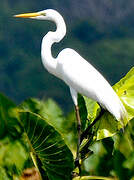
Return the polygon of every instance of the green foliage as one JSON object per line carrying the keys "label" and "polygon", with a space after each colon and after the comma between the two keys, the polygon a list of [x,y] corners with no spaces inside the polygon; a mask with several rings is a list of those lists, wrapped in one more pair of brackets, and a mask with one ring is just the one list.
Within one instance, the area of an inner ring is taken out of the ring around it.
{"label": "green foliage", "polygon": [[73,169],[73,158],[71,153],[65,144],[59,133],[51,126],[44,121],[46,120],[40,117],[40,116],[33,113],[27,112],[20,112],[20,118],[23,123],[24,128],[27,136],[28,136],[29,142],[31,146],[31,150],[34,156],[35,155],[41,161],[41,165],[37,167],[40,169],[43,168],[46,172],[49,178],[50,179],[55,180],[70,179],[71,173]]}
{"label": "green foliage", "polygon": [[5,171],[6,169],[6,174],[10,177],[14,176],[15,174],[17,175],[21,175],[23,169],[24,169],[26,161],[28,160],[28,154],[27,150],[24,145],[23,147],[22,141],[21,139],[15,140],[9,139],[7,136],[5,139],[1,140],[1,144],[0,153],[1,154],[0,161],[0,167],[4,167]]}
{"label": "green foliage", "polygon": [[[50,180],[51,179],[70,179],[73,168],[73,158],[72,154],[66,145],[62,137],[52,126],[47,123],[46,119],[35,113],[17,108],[9,99],[2,95],[0,95],[1,103],[1,108],[0,115],[3,125],[1,128],[6,127],[5,130],[7,133],[2,136],[0,141],[1,145],[0,152],[1,155],[0,160],[1,174],[6,177],[6,175],[9,179],[12,177],[17,177],[21,175],[24,168],[32,166],[32,159],[34,164],[40,171],[43,178],[48,176]],[[34,111],[35,104],[30,104],[31,111]],[[19,129],[19,135],[17,130],[15,129]],[[7,131],[11,129],[13,131]],[[30,163],[27,162],[30,160]],[[14,121],[11,123],[9,122]]]}
{"label": "green foliage", "polygon": [[27,165],[26,165],[29,158],[27,150],[27,147],[24,140],[23,139],[23,130],[17,118],[17,113],[15,110],[16,107],[14,103],[2,94],[0,94],[0,125],[1,123],[0,130],[1,134],[0,139],[0,179],[12,179],[12,178],[17,180],[18,178],[22,173],[23,169],[27,167]]}
{"label": "green foliage", "polygon": [[[0,139],[0,179],[11,180],[9,179],[17,180],[21,177],[25,169],[35,166],[40,175],[40,179],[60,180],[65,179],[70,180],[73,172],[74,175],[77,171],[78,168],[74,169],[74,159],[76,154],[77,132],[75,117],[73,112],[70,113],[65,117],[60,107],[51,99],[45,100],[41,100],[34,98],[27,99],[22,104],[17,107],[13,102],[0,93],[0,120],[1,124],[0,129],[1,134]],[[133,144],[134,136],[134,106],[133,102],[134,94],[134,69],[132,68],[125,77],[118,82],[113,87],[123,103],[128,113],[128,118],[125,123],[124,133],[119,132],[120,127],[118,122],[106,111],[94,125],[92,126],[98,116],[101,112],[101,109],[96,102],[80,95],[78,97],[78,101],[81,119],[82,121],[82,133],[90,126],[90,130],[87,137],[83,140],[80,148],[81,166],[82,173],[80,178],[79,176],[73,178],[74,180],[81,179],[105,179],[109,180],[116,179],[126,180],[134,177],[134,142]],[[100,139],[102,141],[95,141]]]}
{"label": "green foliage", "polygon": [[28,99],[23,102],[20,107],[27,111],[29,111],[38,114],[42,117],[45,118],[45,121],[56,129],[63,137],[66,143],[73,153],[74,155],[74,151],[76,150],[76,143],[77,139],[76,124],[74,116],[74,113],[70,113],[66,116],[68,117],[64,117],[63,113],[61,109],[53,100],[49,99],[45,101],[44,100],[40,100],[33,98],[29,98],[31,99]]}
{"label": "green foliage", "polygon": [[[80,111],[82,106],[83,110],[83,112],[86,116],[85,119],[86,119],[91,122],[88,123],[92,123],[96,118],[100,110],[100,108],[98,104],[94,101],[89,98],[88,98],[84,96],[82,97],[80,94],[78,98],[79,103]],[[82,99],[81,101],[79,100]]]}
{"label": "green foliage", "polygon": [[13,111],[15,107],[15,104],[10,100],[6,97],[4,95],[0,94],[0,119],[1,123],[0,121],[1,126],[0,137],[1,138],[6,134],[10,135],[11,136],[16,136],[17,133],[18,137],[22,132],[21,133],[21,128],[18,123],[17,119],[14,115],[14,111]]}
{"label": "green foliage", "polygon": [[23,170],[28,166],[26,165],[30,165],[31,164],[27,164],[29,157],[27,150],[28,150],[24,144],[25,141],[22,140],[22,138],[14,139],[10,138],[7,134],[1,141],[0,139],[0,179],[4,178],[7,179],[11,179],[15,177],[16,177],[16,179],[21,175]]}
{"label": "green foliage", "polygon": [[[107,177],[106,179],[122,179],[120,180],[132,179],[134,176],[134,165],[133,160],[134,144],[133,142],[134,138],[133,139],[134,132],[134,119],[132,119],[124,129],[124,133],[119,133],[112,137],[114,138],[106,138],[93,144],[90,148],[94,151],[94,154],[84,161],[84,164],[83,169],[85,170],[85,174],[90,172],[92,174],[90,175],[94,175],[92,179],[99,179]],[[87,177],[83,177],[83,179],[85,178]],[[107,178],[110,177],[112,178]]]}
{"label": "green foliage", "polygon": [[114,89],[122,101],[127,111],[128,115],[128,120],[131,120],[134,116],[134,99],[133,101],[134,97],[134,68],[132,68],[127,74],[124,78],[123,78],[117,83],[113,86]]}
{"label": "green foliage", "polygon": [[0,167],[0,179],[3,180],[9,180],[8,176],[7,175],[6,170],[4,168]]}
{"label": "green foliage", "polygon": [[86,126],[87,119],[88,115],[87,117],[88,113],[87,115],[88,112],[87,111],[86,104],[83,98],[79,93],[78,95],[78,103],[80,116],[81,122],[81,126],[82,132],[84,130]]}

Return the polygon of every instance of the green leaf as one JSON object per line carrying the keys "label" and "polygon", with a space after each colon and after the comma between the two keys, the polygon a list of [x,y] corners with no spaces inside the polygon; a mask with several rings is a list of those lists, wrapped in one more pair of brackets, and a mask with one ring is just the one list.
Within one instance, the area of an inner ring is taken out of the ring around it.
{"label": "green leaf", "polygon": [[123,78],[117,83],[113,86],[114,89],[122,101],[127,111],[128,115],[128,121],[132,119],[134,116],[134,66],[127,74],[124,78]]}
{"label": "green leaf", "polygon": [[88,112],[87,111],[86,104],[82,95],[78,94],[78,101],[79,111],[81,122],[81,126],[82,132],[86,127],[87,118]]}
{"label": "green leaf", "polygon": [[97,117],[100,110],[100,106],[97,103],[97,102],[91,99],[86,97],[79,94],[78,99],[79,110],[82,123],[83,127],[84,127],[83,129],[92,123],[96,118]]}
{"label": "green leaf", "polygon": [[17,137],[18,138],[20,134],[21,136],[22,131],[21,126],[20,126],[17,118],[16,111],[15,112],[16,105],[10,100],[2,94],[0,92],[0,138],[4,137],[3,136],[8,134],[9,135],[13,137]]}
{"label": "green leaf", "polygon": [[119,179],[131,179],[131,175],[128,169],[123,167],[123,165],[125,161],[125,157],[124,156],[120,151],[116,150],[115,149],[113,156],[115,157],[114,160],[114,168],[117,175]]}
{"label": "green leaf", "polygon": [[59,106],[51,99],[49,99],[45,101],[39,100],[35,98],[31,98],[26,100],[20,105],[22,106],[19,106],[25,110],[41,115],[43,117],[45,117],[45,119],[47,122],[48,123],[54,127],[57,131],[60,131],[60,133],[65,133],[66,131],[66,127],[63,128],[63,123],[65,120],[64,116],[63,118],[63,113]]}
{"label": "green leaf", "polygon": [[123,168],[127,168],[132,172],[134,172],[134,117],[127,125],[124,130],[123,136],[122,134],[118,134],[112,139],[114,139],[114,143],[115,149],[116,150],[120,151],[125,158],[123,165]]}
{"label": "green leaf", "polygon": [[10,180],[10,179],[7,175],[6,170],[2,167],[0,165],[0,180]]}
{"label": "green leaf", "polygon": [[[13,141],[12,143],[8,144],[7,148],[6,146],[6,150],[4,154],[4,155],[3,159],[4,157],[3,163],[4,167],[7,166],[10,172],[13,172],[12,175],[15,174],[20,174],[24,168],[25,163],[28,158],[28,152],[27,154],[26,150],[19,141]],[[15,171],[17,172],[14,172]]]}
{"label": "green leaf", "polygon": [[26,165],[26,161],[27,162],[29,158],[29,153],[28,155],[27,149],[23,144],[23,139],[19,139],[15,140],[13,138],[9,138],[7,134],[7,136],[1,140],[0,141],[0,167],[1,167],[6,170],[5,171],[7,176],[12,177],[16,175],[16,176],[20,176]]}
{"label": "green leaf", "polygon": [[97,103],[97,102],[91,99],[84,96],[84,99],[86,104],[88,115],[87,117],[90,121],[91,124],[96,118],[97,117],[100,110],[100,107]]}
{"label": "green leaf", "polygon": [[133,173],[134,171],[134,152],[132,152],[128,158],[123,164],[123,167],[126,168],[130,169]]}
{"label": "green leaf", "polygon": [[115,135],[120,128],[120,122],[117,122],[114,118],[110,113],[106,111],[98,121],[95,126],[97,130],[96,139],[97,140],[104,139],[102,138],[110,137],[114,135]]}
{"label": "green leaf", "polygon": [[66,117],[63,116],[63,113],[60,107],[51,99],[45,100],[47,101],[41,100],[40,100],[33,98],[31,98],[26,100],[19,106],[22,108],[27,111],[29,111],[37,114],[43,117],[47,123],[54,127],[62,136],[64,138],[65,142],[71,150],[74,155],[75,155],[76,145],[77,139],[76,124],[76,120],[74,114],[75,113],[71,113]]}
{"label": "green leaf", "polygon": [[[120,123],[116,121],[112,115],[107,111],[105,111],[101,118],[98,121],[94,127],[94,132],[96,132],[95,136],[94,134],[94,139],[99,140],[104,138],[113,136],[119,129],[119,127]],[[88,118],[89,120],[88,124],[91,124],[97,117],[100,111],[101,110],[99,105],[93,100],[84,96],[82,97],[84,98],[86,105],[88,114]],[[84,103],[83,106],[85,106]]]}
{"label": "green leaf", "polygon": [[120,133],[115,136],[114,137],[114,143],[115,149],[119,150],[126,158],[127,159],[129,158],[130,154],[134,152],[134,142],[133,144],[134,140],[134,117],[127,125],[124,130],[124,132],[125,133],[121,134]]}
{"label": "green leaf", "polygon": [[35,156],[40,160],[41,164],[42,165],[37,164],[39,165],[39,169],[44,169],[48,176],[50,180],[62,180],[64,179],[69,180],[71,177],[71,173],[73,169],[73,158],[72,154],[66,145],[63,139],[59,133],[51,126],[40,116],[34,113],[22,111],[20,113],[20,119],[22,122],[24,126],[25,131],[29,140],[29,143],[31,147],[31,149]]}
{"label": "green leaf", "polygon": [[57,103],[52,100],[53,99],[49,99],[46,101],[41,101],[42,105],[42,109],[41,107],[39,114],[44,117],[46,118],[47,122],[51,125],[58,131],[61,133],[66,133],[66,127],[63,128],[64,125],[63,124],[66,120],[61,109],[57,104]]}

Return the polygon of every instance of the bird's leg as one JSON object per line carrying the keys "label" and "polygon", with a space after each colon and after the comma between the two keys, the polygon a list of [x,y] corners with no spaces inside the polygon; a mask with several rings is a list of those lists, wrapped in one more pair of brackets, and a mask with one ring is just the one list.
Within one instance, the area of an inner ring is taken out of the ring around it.
{"label": "bird's leg", "polygon": [[77,104],[75,107],[76,118],[77,120],[77,128],[78,136],[77,149],[76,157],[75,162],[75,166],[79,168],[79,174],[81,171],[79,160],[80,159],[79,152],[80,145],[81,133],[81,121],[79,112],[79,108]]}
{"label": "bird's leg", "polygon": [[79,111],[78,103],[77,99],[77,95],[78,95],[76,90],[71,87],[70,86],[70,91],[73,101],[75,105],[75,109],[77,124],[77,129],[78,135],[77,150],[75,162],[75,167],[78,167],[79,169],[79,175],[81,172],[80,163],[79,162],[80,156],[79,152],[80,146],[81,132],[81,123]]}

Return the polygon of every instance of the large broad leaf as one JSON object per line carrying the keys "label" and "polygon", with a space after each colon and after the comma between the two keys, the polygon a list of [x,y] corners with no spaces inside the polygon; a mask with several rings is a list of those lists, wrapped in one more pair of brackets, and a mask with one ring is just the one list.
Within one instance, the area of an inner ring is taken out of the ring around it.
{"label": "large broad leaf", "polygon": [[[128,118],[125,123],[127,124],[129,120],[131,120],[134,116],[134,68],[132,68],[127,74],[126,76],[113,86],[114,89],[120,98],[124,105],[128,113]],[[96,122],[96,135],[95,137],[97,140],[112,136],[119,130],[121,126],[120,122],[117,122],[113,116],[108,112],[106,111],[99,120],[97,124]],[[86,97],[84,97],[85,102],[86,104],[88,115],[88,117],[90,121],[90,124],[96,118],[100,109],[99,105],[94,101]],[[83,106],[85,106],[84,103]]]}
{"label": "large broad leaf", "polygon": [[43,117],[45,117],[46,121],[51,125],[55,127],[55,129],[59,130],[59,128],[61,132],[64,133],[64,132],[66,129],[67,128],[62,128],[62,124],[64,120],[63,114],[61,109],[59,107],[53,100],[49,99],[45,101],[36,99],[37,98],[30,98],[26,100],[19,106],[22,108],[31,112],[33,112],[42,116]]}
{"label": "large broad leaf", "polygon": [[17,136],[21,135],[21,126],[19,126],[19,123],[16,117],[14,109],[15,109],[16,105],[10,100],[2,94],[0,94],[0,138],[1,138],[5,135],[6,135],[10,136],[9,135],[13,137],[19,137]]}
{"label": "large broad leaf", "polygon": [[71,150],[75,156],[76,145],[77,139],[76,125],[76,121],[74,115],[74,113],[71,113],[66,117],[63,116],[63,113],[60,107],[51,99],[45,100],[41,100],[33,98],[31,98],[26,100],[19,106],[22,108],[27,111],[29,111],[38,114],[44,118],[45,118],[45,121],[52,126],[61,134],[65,141],[65,142]]}
{"label": "large broad leaf", "polygon": [[22,122],[30,144],[32,153],[40,160],[41,164],[39,166],[40,171],[43,168],[49,178],[49,179],[54,180],[64,180],[62,179],[70,180],[71,176],[71,173],[73,169],[73,158],[72,154],[66,145],[63,139],[59,133],[51,126],[40,116],[34,113],[22,111],[20,113],[20,119]]}

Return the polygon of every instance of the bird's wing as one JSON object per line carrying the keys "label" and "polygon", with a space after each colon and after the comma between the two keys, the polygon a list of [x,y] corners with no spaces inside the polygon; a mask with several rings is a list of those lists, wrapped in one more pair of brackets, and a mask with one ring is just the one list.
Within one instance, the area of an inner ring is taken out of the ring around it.
{"label": "bird's wing", "polygon": [[118,119],[120,119],[121,113],[120,115],[120,111],[124,111],[122,109],[124,108],[119,98],[114,91],[110,85],[102,75],[89,63],[83,58],[75,51],[71,49],[65,49],[59,54],[58,58],[57,69],[61,77],[60,78],[68,85],[77,91],[77,92],[82,94],[88,97],[93,99],[98,102],[105,108],[109,111]]}
{"label": "bird's wing", "polygon": [[62,79],[70,86],[76,90],[77,92],[81,93],[86,96],[90,97],[96,100],[99,100],[97,99],[96,99],[99,92],[100,91],[105,91],[104,85],[105,86],[107,86],[111,88],[110,86],[101,74],[89,63],[78,54],[78,53],[71,49],[65,49],[59,54],[58,59],[58,67],[57,69],[59,70],[62,77],[60,78]]}

